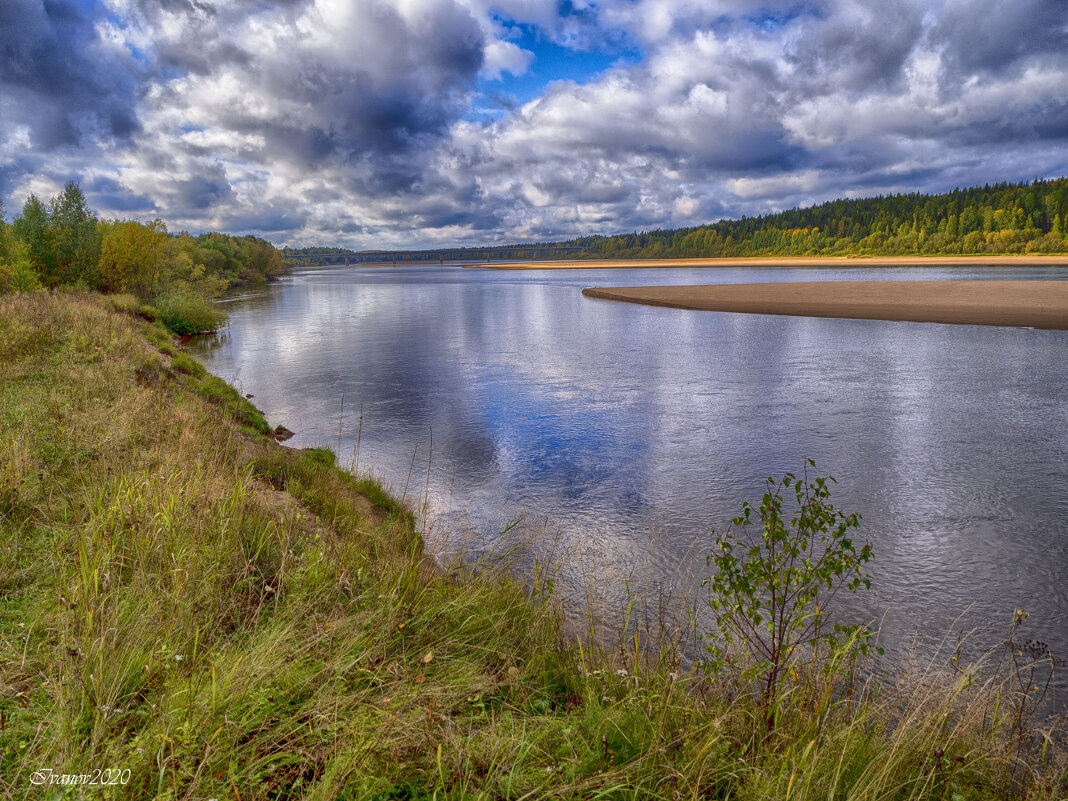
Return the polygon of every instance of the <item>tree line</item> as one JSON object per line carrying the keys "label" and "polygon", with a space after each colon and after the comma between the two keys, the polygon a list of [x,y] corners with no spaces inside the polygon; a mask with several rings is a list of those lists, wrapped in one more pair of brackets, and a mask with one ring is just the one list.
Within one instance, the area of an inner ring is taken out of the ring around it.
{"label": "tree line", "polygon": [[131,293],[141,301],[159,306],[206,306],[209,300],[235,285],[263,283],[286,271],[281,254],[270,242],[253,236],[236,237],[221,233],[207,233],[196,236],[185,233],[172,234],[159,218],[146,223],[133,220],[99,219],[76,182],[71,181],[47,203],[30,193],[20,213],[8,224],[0,203],[0,291],[27,291],[65,286],[81,286],[109,293]]}
{"label": "tree line", "polygon": [[1068,253],[1068,178],[1027,183],[1003,183],[963,189],[936,195],[909,193],[862,199],[839,199],[806,208],[797,208],[774,214],[723,221],[698,227],[579,238],[562,244],[582,245],[584,251],[572,258],[665,258],[799,255],[875,255]]}

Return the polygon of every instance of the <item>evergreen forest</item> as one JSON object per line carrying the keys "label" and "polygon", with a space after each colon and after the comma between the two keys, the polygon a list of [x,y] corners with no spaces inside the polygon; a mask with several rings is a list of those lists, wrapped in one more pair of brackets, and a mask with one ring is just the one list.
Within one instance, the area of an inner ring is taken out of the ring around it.
{"label": "evergreen forest", "polygon": [[1065,227],[1068,223],[1068,178],[1023,183],[1005,183],[962,189],[939,195],[908,193],[861,199],[839,199],[805,208],[797,208],[770,215],[721,221],[697,227],[578,238],[567,243],[584,248],[571,259],[840,255],[999,254],[1068,253]]}

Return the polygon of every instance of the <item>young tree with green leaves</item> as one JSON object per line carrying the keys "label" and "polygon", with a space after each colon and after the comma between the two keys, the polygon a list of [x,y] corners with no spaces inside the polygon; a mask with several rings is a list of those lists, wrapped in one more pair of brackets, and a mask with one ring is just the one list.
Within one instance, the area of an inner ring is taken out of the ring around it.
{"label": "young tree with green leaves", "polygon": [[[788,472],[778,483],[770,477],[759,508],[759,522],[753,519],[753,509],[747,501],[730,530],[715,536],[715,549],[706,560],[716,571],[702,583],[709,589],[708,601],[717,629],[708,636],[706,669],[715,674],[730,672],[737,679],[754,683],[770,729],[774,726],[776,704],[785,687],[801,679],[796,668],[801,664],[831,673],[848,667],[858,655],[868,653],[872,632],[866,625],[831,623],[826,618],[828,606],[842,589],[852,594],[871,585],[864,566],[872,557],[872,546],[854,541],[861,516],[843,513],[829,500],[833,477],[808,479],[807,468],[816,464],[808,458],[802,479]],[[783,508],[790,495],[793,503]]]}
{"label": "young tree with green leaves", "polygon": [[30,193],[23,207],[22,214],[13,221],[12,228],[15,237],[23,242],[28,249],[28,258],[45,286],[53,288],[62,282],[57,272],[52,230],[47,207],[35,194]]}
{"label": "young tree with green leaves", "polygon": [[0,262],[4,261],[7,257],[8,239],[8,226],[5,219],[5,215],[2,200],[0,200]]}
{"label": "young tree with green leaves", "polygon": [[9,241],[6,255],[0,258],[0,294],[7,292],[25,292],[38,290],[42,286],[37,273],[30,260],[28,247],[20,240]]}
{"label": "young tree with green leaves", "polygon": [[93,287],[98,285],[97,267],[100,257],[101,240],[95,213],[90,210],[84,194],[76,182],[68,181],[62,192],[51,200],[49,217],[53,234],[53,245],[56,262],[56,271],[63,283],[78,283]]}

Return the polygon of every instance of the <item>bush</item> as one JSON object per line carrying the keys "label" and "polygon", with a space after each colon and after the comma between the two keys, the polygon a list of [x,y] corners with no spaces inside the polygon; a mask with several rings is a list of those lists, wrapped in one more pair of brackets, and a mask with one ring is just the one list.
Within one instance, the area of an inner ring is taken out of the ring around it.
{"label": "bush", "polygon": [[225,318],[224,314],[215,309],[209,300],[192,292],[172,289],[157,297],[155,303],[159,316],[170,331],[181,336],[187,336],[214,331]]}
{"label": "bush", "polygon": [[41,289],[42,285],[37,272],[30,261],[27,247],[20,242],[14,242],[11,248],[10,263],[0,262],[0,293],[9,292],[29,292]]}
{"label": "bush", "polygon": [[[808,459],[802,481],[789,472],[777,484],[770,478],[759,509],[761,524],[759,536],[750,531],[752,507],[745,501],[742,515],[733,519],[734,529],[716,537],[716,550],[706,561],[716,566],[716,573],[702,583],[711,586],[709,602],[718,630],[707,649],[712,658],[705,666],[715,674],[731,668],[744,680],[758,683],[761,704],[767,709],[778,700],[780,689],[799,663],[815,668],[835,668],[869,650],[870,630],[863,625],[828,625],[824,619],[826,605],[843,587],[852,593],[871,584],[862,566],[873,557],[870,543],[857,550],[850,533],[859,527],[859,514],[846,515],[830,503],[828,482],[834,482],[833,476],[808,482],[807,467],[816,463]],[[783,511],[784,494],[792,490],[797,505],[788,520]]]}

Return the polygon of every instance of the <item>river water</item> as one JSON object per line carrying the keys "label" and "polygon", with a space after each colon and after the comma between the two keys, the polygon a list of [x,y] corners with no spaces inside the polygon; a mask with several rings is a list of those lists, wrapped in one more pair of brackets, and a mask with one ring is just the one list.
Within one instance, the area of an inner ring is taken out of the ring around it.
{"label": "river water", "polygon": [[229,329],[192,345],[209,370],[251,394],[270,421],[297,432],[290,445],[340,448],[341,462],[374,472],[426,514],[427,540],[442,554],[476,556],[501,543],[500,532],[520,520],[504,539],[525,541],[526,564],[551,563],[557,589],[573,611],[592,603],[617,607],[625,588],[656,599],[657,615],[678,611],[704,575],[712,529],[724,529],[746,498],[758,503],[766,477],[801,471],[806,456],[838,481],[831,498],[841,509],[862,514],[861,536],[873,542],[872,590],[839,604],[839,617],[877,620],[884,647],[902,654],[915,642],[923,654],[957,631],[971,631],[972,651],[993,647],[1008,635],[1014,609],[1031,612],[1024,635],[1045,641],[1062,656],[1068,648],[1068,331],[683,311],[583,298],[584,286],[878,279],[1068,279],[1066,268],[750,268],[498,271],[445,266],[355,267],[302,271],[258,294],[229,302]]}

